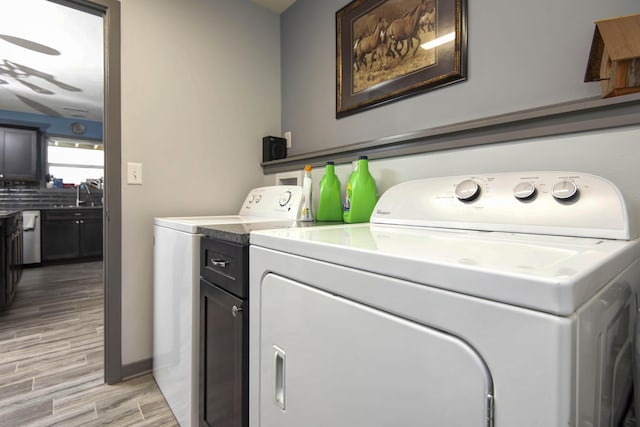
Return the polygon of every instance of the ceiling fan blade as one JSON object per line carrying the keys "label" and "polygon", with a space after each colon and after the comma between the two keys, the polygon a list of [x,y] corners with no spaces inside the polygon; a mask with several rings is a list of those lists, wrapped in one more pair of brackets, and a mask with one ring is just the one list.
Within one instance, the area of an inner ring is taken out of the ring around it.
{"label": "ceiling fan blade", "polygon": [[16,81],[36,92],[40,94],[42,94],[51,95],[55,93],[45,88],[43,88],[39,86],[28,82],[21,79],[16,79]]}
{"label": "ceiling fan blade", "polygon": [[60,55],[59,51],[50,47],[25,39],[4,34],[0,34],[0,39],[4,40],[8,42],[27,49],[37,52],[49,55]]}
{"label": "ceiling fan blade", "polygon": [[17,98],[30,107],[48,116],[57,117],[61,117],[63,116],[56,111],[38,102],[28,98],[20,95],[16,95]]}

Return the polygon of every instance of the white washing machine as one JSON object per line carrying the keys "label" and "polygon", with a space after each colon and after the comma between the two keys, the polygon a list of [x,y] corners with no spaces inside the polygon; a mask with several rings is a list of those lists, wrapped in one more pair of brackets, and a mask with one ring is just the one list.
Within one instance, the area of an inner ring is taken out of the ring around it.
{"label": "white washing machine", "polygon": [[302,190],[300,186],[271,186],[252,189],[247,196],[238,215],[154,218],[153,315],[153,375],[160,389],[179,423],[183,427],[198,426],[199,339],[200,275],[200,242],[202,235],[197,232],[198,227],[219,224],[235,224],[295,220],[301,212]]}
{"label": "white washing machine", "polygon": [[275,427],[502,426],[506,427],[617,426],[632,402],[632,333],[637,311],[635,294],[640,286],[640,240],[634,239],[625,202],[617,189],[605,179],[579,172],[527,172],[448,177],[412,181],[390,188],[378,201],[370,224],[344,225],[251,232],[250,258],[250,427]]}

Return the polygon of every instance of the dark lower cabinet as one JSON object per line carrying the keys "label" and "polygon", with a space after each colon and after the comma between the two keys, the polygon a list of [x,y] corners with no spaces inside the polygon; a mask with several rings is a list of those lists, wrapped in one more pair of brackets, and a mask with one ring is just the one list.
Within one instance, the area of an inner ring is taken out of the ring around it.
{"label": "dark lower cabinet", "polygon": [[242,300],[202,279],[200,283],[201,300],[200,379],[200,425],[214,427],[248,427],[248,322],[243,314],[248,311]]}
{"label": "dark lower cabinet", "polygon": [[51,209],[42,211],[42,232],[41,241],[43,262],[70,260],[92,257],[101,257],[103,250],[103,234],[102,209],[98,208],[94,209],[84,208],[86,209]]}
{"label": "dark lower cabinet", "polygon": [[18,284],[21,278],[23,269],[22,250],[23,231],[22,222],[22,214],[18,212],[0,220],[2,232],[1,234],[2,242],[0,250],[0,261],[2,273],[0,280],[0,307],[4,308],[10,305],[13,301]]}
{"label": "dark lower cabinet", "polygon": [[80,256],[85,257],[98,257],[103,255],[103,224],[101,212],[99,217],[88,217],[81,220],[79,231],[79,248]]}

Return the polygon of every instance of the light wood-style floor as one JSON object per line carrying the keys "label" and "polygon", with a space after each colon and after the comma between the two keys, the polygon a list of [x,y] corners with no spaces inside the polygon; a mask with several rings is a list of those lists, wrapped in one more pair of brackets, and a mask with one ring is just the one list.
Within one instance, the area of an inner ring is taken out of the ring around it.
{"label": "light wood-style floor", "polygon": [[134,426],[177,426],[178,424],[150,374],[111,386],[104,384],[103,363],[103,295],[102,261],[25,269],[15,300],[10,308],[0,312],[0,426],[96,426],[101,425]]}

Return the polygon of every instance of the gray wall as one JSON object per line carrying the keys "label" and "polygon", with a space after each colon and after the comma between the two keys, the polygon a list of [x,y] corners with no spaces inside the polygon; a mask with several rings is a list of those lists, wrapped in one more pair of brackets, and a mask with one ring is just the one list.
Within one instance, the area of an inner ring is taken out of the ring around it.
{"label": "gray wall", "polygon": [[[640,6],[636,0],[543,0],[535,2],[500,0],[468,1],[469,77],[467,81],[338,120],[335,116],[335,13],[349,1],[298,0],[281,16],[282,50],[282,129],[293,132],[292,154],[305,154],[320,150],[453,123],[600,95],[600,84],[583,82],[587,59],[594,29],[594,20],[640,12]],[[377,182],[379,193],[402,181],[439,176],[534,170],[563,170],[590,173],[605,177],[619,187],[629,206],[636,235],[640,229],[640,193],[637,188],[640,177],[640,126],[527,140],[371,161],[370,169]],[[344,164],[335,168],[344,188],[351,166]],[[314,194],[318,194],[318,184],[324,168],[314,168]],[[276,177],[268,174],[266,183],[276,183]]]}
{"label": "gray wall", "polygon": [[529,1],[498,0],[468,1],[468,81],[457,84],[337,120],[335,116],[335,84],[336,78],[335,15],[349,0],[320,1],[312,0],[298,0],[281,17],[282,49],[282,131],[291,130],[293,139],[292,155],[300,154],[453,123],[599,95],[600,84],[583,82],[587,59],[594,29],[594,20],[640,12],[640,6],[636,0],[551,0]]}
{"label": "gray wall", "polygon": [[[122,24],[122,235],[122,363],[126,365],[150,359],[152,354],[152,324],[153,218],[163,216],[213,215],[236,213],[248,191],[264,183],[260,167],[262,136],[280,133],[280,41],[279,16],[246,0],[121,0]],[[129,161],[143,163],[143,185],[126,185],[126,166]]]}

